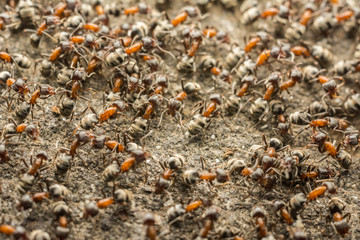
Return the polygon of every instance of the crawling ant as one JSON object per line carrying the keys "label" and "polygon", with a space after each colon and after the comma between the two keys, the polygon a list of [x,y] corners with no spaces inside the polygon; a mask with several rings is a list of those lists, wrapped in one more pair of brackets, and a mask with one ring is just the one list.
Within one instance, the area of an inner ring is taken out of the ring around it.
{"label": "crawling ant", "polygon": [[188,16],[194,18],[192,17],[196,17],[198,14],[198,12],[196,8],[190,6],[186,6],[188,7],[185,7],[184,11],[183,11],[174,18],[171,22],[171,24],[175,27],[180,24],[184,22],[187,18]]}
{"label": "crawling ant", "polygon": [[9,236],[14,234],[15,230],[15,227],[11,226],[13,225],[5,224],[0,224],[0,233],[4,234]]}
{"label": "crawling ant", "polygon": [[50,86],[44,85],[39,85],[37,90],[35,90],[31,96],[29,103],[31,106],[31,115],[33,120],[33,109],[35,104],[39,106],[37,103],[37,98],[46,99],[50,97],[55,94],[55,89]]}
{"label": "crawling ant", "polygon": [[266,89],[263,99],[264,97],[264,100],[268,101],[271,99],[272,95],[278,87],[278,85],[281,80],[280,75],[282,75],[278,72],[274,72],[270,74],[270,75],[266,80],[265,85],[266,83]]}
{"label": "crawling ant", "polygon": [[35,162],[32,162],[32,156],[31,154],[30,160],[31,166],[29,167],[26,162],[22,159],[26,167],[29,168],[27,172],[21,177],[18,189],[20,193],[24,193],[31,189],[34,183],[35,179],[34,175],[36,175],[42,166],[43,166],[44,162],[48,160],[48,158],[46,152],[42,151],[41,151],[36,154]]}
{"label": "crawling ant", "polygon": [[317,187],[310,192],[308,193],[307,200],[310,201],[314,200],[321,196],[325,193],[326,189],[329,193],[333,194],[336,193],[336,186],[331,182],[324,182],[322,185]]}
{"label": "crawling ant", "polygon": [[287,209],[287,208],[284,202],[282,201],[275,201],[273,205],[274,210],[279,213],[283,220],[285,222],[289,225],[292,225],[294,221],[291,215]]}
{"label": "crawling ant", "polygon": [[330,99],[337,98],[338,96],[338,88],[339,88],[344,84],[344,79],[341,77],[337,78],[343,82],[341,85],[337,86],[335,80],[336,78],[329,79],[328,77],[321,75],[317,77],[319,78],[318,79],[326,93],[326,95],[329,95]]}
{"label": "crawling ant", "polygon": [[352,10],[347,10],[343,12],[339,14],[338,14],[335,16],[337,21],[340,22],[345,21],[349,19],[354,15],[354,11]]}
{"label": "crawling ant", "polygon": [[[19,133],[20,134],[19,137],[19,139],[24,131],[31,139],[35,141],[40,140],[41,142],[40,136],[40,132],[38,127],[36,125],[38,124],[31,124],[23,123],[18,125],[14,120],[10,118],[9,120],[14,124],[15,128],[15,133]],[[4,135],[5,138],[9,136]]]}
{"label": "crawling ant", "polygon": [[341,131],[341,132],[346,130],[348,126],[348,123],[344,120],[331,117],[325,117],[327,118],[320,119],[316,119],[309,122],[308,121],[308,126],[299,131],[299,132],[297,135],[297,136],[302,133],[305,129],[312,128],[313,130],[314,131],[319,128],[328,127],[333,130]]}
{"label": "crawling ant", "polygon": [[279,13],[279,9],[274,7],[270,7],[272,8],[265,9],[261,14],[261,17],[264,18],[272,17],[277,15]]}
{"label": "crawling ant", "polygon": [[256,79],[253,75],[249,75],[241,79],[242,84],[241,87],[237,93],[236,91],[236,96],[240,97],[244,96],[247,91],[251,85],[257,84],[256,83]]}
{"label": "crawling ant", "polygon": [[256,220],[255,221],[256,226],[259,237],[262,238],[266,237],[268,234],[266,224],[266,212],[260,207],[256,207],[252,210],[251,215],[251,217]]}
{"label": "crawling ant", "polygon": [[205,238],[207,237],[209,233],[213,228],[214,222],[217,221],[218,217],[219,217],[220,213],[219,209],[216,207],[209,207],[211,208],[207,209],[204,215],[203,222],[203,227],[200,231],[200,237]]}
{"label": "crawling ant", "polygon": [[211,117],[215,112],[217,108],[218,105],[222,105],[220,104],[222,103],[220,94],[214,94],[210,96],[210,100],[211,102],[206,108],[202,115],[207,118]]}
{"label": "crawling ant", "polygon": [[140,149],[137,149],[132,152],[132,157],[131,157],[127,159],[121,164],[120,169],[121,172],[126,172],[130,171],[131,168],[135,168],[135,166],[140,164],[146,160],[149,155],[150,154],[145,151]]}
{"label": "crawling ant", "polygon": [[185,209],[186,212],[190,212],[194,211],[203,205],[203,201],[201,200],[198,200],[194,201],[188,204]]}
{"label": "crawling ant", "polygon": [[119,189],[115,191],[113,189],[113,197],[104,198],[99,200],[95,203],[92,202],[85,207],[84,212],[84,217],[87,218],[88,216],[92,217],[96,216],[99,212],[99,209],[103,209],[106,208],[115,203],[122,205],[127,206],[131,209],[135,207],[135,203],[134,198],[132,192],[125,189]]}
{"label": "crawling ant", "polygon": [[340,198],[335,197],[330,199],[328,204],[329,206],[330,214],[331,214],[333,218],[333,222],[331,223],[335,231],[343,237],[344,237],[349,233],[350,229],[348,222],[345,217],[349,214],[343,215],[342,212],[345,208],[345,204],[344,203]]}
{"label": "crawling ant", "polygon": [[318,178],[321,179],[326,179],[331,178],[335,176],[335,172],[333,170],[325,168],[323,168],[315,166],[309,166],[306,171],[301,173],[300,176],[300,177],[303,181],[305,179],[309,179],[313,180]]}
{"label": "crawling ant", "polygon": [[24,31],[29,32],[34,32],[30,37],[31,42],[32,46],[37,47],[39,47],[40,41],[42,35],[45,34],[50,38],[56,41],[52,36],[45,32],[46,29],[51,26],[56,25],[61,23],[60,18],[60,17],[55,15],[51,15],[49,16],[45,16],[43,21],[36,31],[31,29],[27,29]]}
{"label": "crawling ant", "polygon": [[303,13],[299,22],[300,24],[306,26],[313,15],[313,14],[315,10],[315,6],[311,3],[305,5],[305,11]]}
{"label": "crawling ant", "polygon": [[143,223],[145,227],[146,225],[146,236],[151,240],[155,240],[157,239],[155,226],[155,219],[152,213],[147,213],[143,218]]}
{"label": "crawling ant", "polygon": [[[219,183],[224,183],[230,180],[228,173],[224,170],[220,168],[216,168],[215,172],[208,171],[202,172],[199,174],[199,178],[202,180],[207,181],[211,183],[216,179]],[[203,171],[205,168],[205,166],[206,162],[204,158],[202,157],[201,156],[201,160]]]}
{"label": "crawling ant", "polygon": [[159,106],[163,98],[162,95],[158,94],[154,94],[156,95],[153,95],[149,98],[147,106],[144,113],[142,117],[147,120],[149,119],[157,106]]}
{"label": "crawling ant", "polygon": [[[311,140],[314,145],[315,146],[317,146],[320,152],[328,152],[328,155],[331,156],[336,159],[336,156],[339,150],[340,144],[336,149],[335,147],[332,143],[328,141],[328,135],[322,132],[315,131],[311,137]],[[313,145],[309,145],[312,146],[314,146]]]}
{"label": "crawling ant", "polygon": [[271,55],[270,54],[270,50],[265,49],[267,50],[262,51],[258,57],[257,58],[256,62],[256,66],[258,66],[262,65],[269,59]]}
{"label": "crawling ant", "polygon": [[125,109],[126,111],[127,106],[124,102],[120,101],[119,102],[115,102],[113,103],[100,114],[98,119],[99,119],[100,124],[102,122],[104,122],[111,118],[115,116],[119,113],[124,111]]}
{"label": "crawling ant", "polygon": [[[15,78],[8,78],[6,81],[7,90],[1,95],[4,96],[7,91],[10,96],[10,90],[14,90],[15,92],[15,94],[19,94],[20,98],[22,99],[26,98],[25,97],[29,92],[30,91],[28,86],[26,82],[27,82],[27,77],[22,77],[24,78],[13,79]],[[10,103],[8,103],[8,104],[10,108]]]}
{"label": "crawling ant", "polygon": [[264,32],[257,32],[255,37],[252,37],[244,48],[245,52],[247,53],[251,51],[253,49],[261,42],[265,43],[269,41],[269,37],[270,38],[268,34]]}
{"label": "crawling ant", "polygon": [[291,52],[295,55],[297,56],[310,57],[310,53],[308,49],[309,48],[307,48],[304,46],[295,46],[291,48]]}
{"label": "crawling ant", "polygon": [[288,90],[288,88],[294,87],[296,83],[301,81],[302,77],[302,72],[297,68],[293,68],[292,70],[291,68],[290,76],[289,74],[290,79],[284,82],[279,85],[279,89],[282,91],[286,90],[287,92]]}
{"label": "crawling ant", "polygon": [[195,56],[196,52],[200,45],[202,41],[202,37],[201,32],[197,29],[192,29],[190,33],[191,45],[187,52],[188,56],[191,57]]}
{"label": "crawling ant", "polygon": [[68,53],[73,50],[77,51],[75,46],[73,42],[69,41],[61,41],[58,45],[51,53],[49,57],[49,61],[51,62],[55,62],[59,58],[61,54],[66,53]]}
{"label": "crawling ant", "polygon": [[254,170],[250,168],[247,168],[248,172],[244,169],[243,168],[242,175],[245,176],[250,176],[253,180],[258,182],[262,186],[266,189],[272,189],[276,182],[276,178],[272,175],[268,174],[265,174],[263,170],[261,168],[257,168],[254,172]]}

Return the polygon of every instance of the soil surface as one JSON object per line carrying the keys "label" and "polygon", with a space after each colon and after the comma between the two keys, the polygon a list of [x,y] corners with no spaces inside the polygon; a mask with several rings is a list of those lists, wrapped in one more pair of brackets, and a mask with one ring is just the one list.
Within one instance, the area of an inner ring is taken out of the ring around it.
{"label": "soil surface", "polygon": [[[265,91],[265,83],[260,81],[267,78],[274,70],[283,73],[283,81],[287,80],[294,63],[272,59],[256,69],[256,77],[260,83],[250,87],[248,93],[238,100],[243,106],[238,115],[227,111],[226,104],[230,96],[235,94],[231,85],[241,81],[234,70],[230,84],[203,70],[198,65],[195,74],[185,75],[177,70],[175,60],[168,54],[157,51],[161,64],[157,73],[167,75],[170,84],[163,95],[165,100],[181,91],[181,80],[197,82],[200,86],[198,93],[185,99],[180,121],[177,113],[174,117],[165,112],[158,127],[162,112],[166,109],[167,101],[163,100],[149,120],[149,126],[144,139],[134,138],[135,142],[149,153],[147,160],[126,173],[121,173],[112,181],[106,183],[102,176],[104,170],[117,158],[120,164],[133,155],[129,152],[112,152],[106,148],[96,149],[89,144],[81,145],[71,162],[71,171],[61,175],[56,165],[64,152],[77,137],[71,136],[83,117],[92,112],[84,109],[90,106],[99,114],[112,103],[106,99],[112,88],[108,85],[114,75],[114,69],[104,65],[84,81],[72,120],[53,112],[67,96],[60,97],[63,87],[58,84],[56,76],[69,57],[53,64],[53,73],[48,77],[43,77],[40,72],[40,64],[34,64],[39,59],[47,59],[57,44],[43,34],[39,49],[30,45],[29,38],[32,32],[21,31],[14,33],[5,28],[0,37],[1,51],[6,51],[11,55],[23,52],[31,61],[31,67],[26,69],[4,62],[1,67],[2,71],[14,72],[14,79],[26,77],[30,92],[25,98],[27,103],[39,84],[49,84],[58,92],[46,99],[39,99],[33,107],[33,120],[31,113],[23,120],[16,117],[15,108],[23,102],[19,94],[1,84],[0,128],[5,130],[5,126],[14,120],[18,126],[22,123],[35,124],[41,133],[37,140],[33,140],[25,133],[1,137],[11,160],[0,164],[0,212],[3,223],[25,228],[29,235],[33,230],[40,229],[50,234],[51,239],[57,239],[56,230],[59,223],[53,212],[53,204],[59,200],[51,196],[25,210],[17,207],[22,196],[18,189],[22,177],[28,170],[38,151],[46,151],[48,158],[41,167],[28,193],[31,197],[36,193],[48,191],[46,185],[61,184],[71,192],[62,198],[71,211],[66,215],[70,232],[66,239],[146,239],[146,227],[143,223],[143,215],[150,212],[154,214],[157,239],[201,239],[199,235],[206,221],[205,214],[208,209],[218,209],[219,215],[207,237],[211,239],[242,239],[258,239],[258,232],[251,211],[256,207],[262,207],[266,212],[267,235],[279,239],[295,239],[293,233],[303,231],[309,239],[341,239],[333,226],[333,218],[329,210],[329,199],[335,197],[340,198],[346,206],[343,212],[350,228],[344,239],[360,239],[360,166],[358,150],[344,145],[339,147],[352,155],[352,164],[349,169],[342,168],[336,160],[330,156],[319,162],[327,153],[320,153],[317,147],[308,146],[314,132],[309,126],[290,123],[292,133],[285,136],[279,135],[277,117],[270,111],[260,120],[251,115],[249,111],[255,99],[261,98]],[[238,46],[243,49],[255,32],[267,30],[271,37],[268,46],[260,44],[247,54],[254,62],[262,50],[279,44],[278,39],[293,46],[300,45],[301,40],[289,41],[274,34],[276,16],[265,19],[260,18],[252,24],[245,25],[240,21],[244,14],[239,10],[244,3],[238,0],[236,8],[226,9],[219,1],[215,1],[206,9],[202,9],[202,18],[189,18],[183,25],[204,29],[208,27],[224,31],[230,39],[230,43],[221,43],[213,38],[204,37],[195,57],[197,64],[202,55],[209,54],[218,61],[217,66],[223,66],[231,48]],[[312,179],[300,179],[300,172],[296,180],[286,179],[284,171],[280,166],[268,171],[277,180],[271,188],[264,188],[261,182],[235,171],[230,173],[229,160],[235,158],[242,159],[247,167],[255,167],[253,145],[264,145],[263,136],[268,140],[278,137],[286,147],[278,153],[278,159],[283,159],[295,150],[304,151],[309,157],[301,166],[292,166],[305,174],[311,167],[327,169],[335,174],[329,177]],[[331,77],[338,75],[332,71],[335,64],[341,60],[354,59],[354,50],[358,40],[358,36],[348,36],[344,26],[347,22],[336,23],[334,27],[325,34],[319,34],[313,30],[313,19],[311,19],[302,38],[302,43],[311,48],[316,44],[328,47],[334,55],[329,65],[322,65],[315,58],[295,56],[295,61],[300,70],[309,63],[325,70],[322,74]],[[217,168],[226,169],[231,179],[225,183],[201,181],[192,185],[184,184],[180,169],[172,174],[170,186],[160,194],[155,193],[155,185],[164,170],[159,162],[167,167],[165,161],[175,154],[180,154],[186,158],[183,169],[194,169],[201,173],[207,171],[215,172]],[[285,117],[290,122],[290,114],[296,111],[306,111],[314,101],[321,101],[326,92],[318,81],[301,81],[287,91],[276,91],[272,99],[282,99],[286,106]],[[293,215],[294,225],[287,224],[273,208],[273,202],[282,200],[290,210],[288,203],[292,197],[306,190],[307,185],[313,189],[326,181],[334,183],[337,189],[334,195],[327,191],[315,200],[306,202],[298,213]],[[123,144],[124,133],[128,133],[137,111],[131,107],[106,122],[97,124],[90,131],[97,136],[104,135]],[[211,124],[197,135],[192,135],[187,132],[190,122],[203,100],[208,106],[210,96],[215,93],[221,94],[222,100],[219,113],[211,119]],[[84,207],[90,203],[113,196],[113,189],[127,189],[133,193],[135,207],[113,203],[93,217],[84,217]],[[355,71],[342,76],[345,84],[338,88],[338,97],[343,103],[358,91],[356,82],[360,75]],[[169,221],[168,210],[178,204],[185,205],[199,199],[211,201],[211,206],[202,206],[193,211],[182,214],[174,221]],[[162,5],[149,0],[148,4],[154,12],[166,11],[171,20],[185,7],[196,3],[177,1]],[[133,16],[121,15],[117,17],[110,15],[110,28],[140,21],[149,24],[154,17],[137,13]],[[345,119],[354,131],[360,127],[359,114],[350,116],[342,103],[333,117]],[[290,22],[298,21],[304,9],[304,1],[293,1]],[[169,45],[163,45],[177,57],[186,51],[177,36]],[[345,132],[324,128],[335,147],[344,140]],[[272,6],[278,6],[282,1],[261,1],[256,7],[261,11]],[[147,104],[146,93],[136,93],[144,97],[131,105]],[[135,6],[137,2],[118,1],[121,7]],[[59,27],[49,28],[48,33],[53,36],[63,28]],[[328,2],[322,10],[331,12],[333,7]],[[335,102],[325,95],[324,99],[330,106]],[[14,238],[0,233],[0,240]],[[117,93],[125,102],[127,93]],[[338,11],[345,11],[347,7],[340,4]],[[87,61],[91,60],[90,50],[86,55]],[[80,66],[86,67],[85,61],[80,59]],[[150,72],[141,67],[144,76]],[[103,6],[116,1],[104,1]],[[234,84],[237,92],[241,84]],[[5,9],[4,3],[0,3],[1,9]],[[296,134],[305,127],[301,135]],[[88,19],[96,17],[95,12]],[[47,4],[39,4],[45,9]],[[339,86],[342,81],[335,80]],[[59,2],[53,1],[52,7]],[[347,21],[355,21],[354,17]]]}

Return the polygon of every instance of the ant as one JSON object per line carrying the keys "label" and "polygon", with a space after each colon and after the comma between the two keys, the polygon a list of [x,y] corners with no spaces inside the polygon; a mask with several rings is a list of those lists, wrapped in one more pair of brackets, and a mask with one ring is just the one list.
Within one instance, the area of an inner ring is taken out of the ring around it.
{"label": "ant", "polygon": [[33,109],[35,104],[40,107],[37,103],[37,98],[46,99],[50,97],[55,94],[55,90],[51,86],[45,85],[38,85],[38,89],[34,91],[32,95],[31,96],[29,103],[31,106],[31,115],[33,120]]}
{"label": "ant", "polygon": [[264,209],[260,207],[256,207],[252,210],[251,215],[251,216],[254,220],[255,218],[255,222],[259,237],[262,238],[266,237],[268,234],[266,224],[266,213]]}
{"label": "ant", "polygon": [[339,198],[335,197],[330,199],[328,204],[329,206],[330,214],[331,214],[333,218],[333,222],[331,223],[335,231],[343,237],[344,237],[349,233],[350,227],[349,228],[348,222],[345,218],[345,217],[350,214],[342,215],[342,211],[346,208],[344,202]]}
{"label": "ant", "polygon": [[313,144],[307,145],[310,146],[316,146],[321,153],[326,152],[324,151],[328,152],[328,155],[331,156],[336,159],[337,155],[341,145],[338,145],[337,149],[332,143],[328,141],[329,137],[324,133],[320,131],[314,131],[313,135],[311,136],[311,140]]}
{"label": "ant", "polygon": [[253,75],[249,75],[247,76],[246,76],[241,80],[242,84],[240,89],[239,90],[236,94],[236,96],[240,97],[244,96],[245,92],[246,93],[250,86],[255,85],[256,85],[256,79]]}
{"label": "ant", "polygon": [[270,50],[266,49],[267,50],[263,50],[258,57],[256,61],[256,66],[258,66],[262,65],[269,59],[271,55],[270,54]]}
{"label": "ant", "polygon": [[285,222],[289,225],[291,226],[292,225],[294,221],[285,204],[283,201],[276,201],[273,203],[273,207],[276,213],[277,211]]}
{"label": "ant", "polygon": [[267,101],[268,101],[271,99],[272,95],[278,87],[278,85],[281,80],[280,75],[282,74],[279,72],[274,72],[270,74],[270,75],[266,80],[265,84],[266,86],[266,90],[263,99]]}
{"label": "ant", "polygon": [[[23,123],[18,125],[12,118],[9,119],[15,126],[16,133],[20,133],[19,138],[19,140],[21,136],[24,131],[31,139],[35,141],[39,139],[40,133],[39,129],[36,125],[38,124],[31,124]],[[6,137],[8,136],[3,136]]]}
{"label": "ant", "polygon": [[22,159],[24,163],[29,169],[27,173],[27,174],[31,175],[35,175],[37,173],[41,166],[43,166],[44,162],[48,160],[48,157],[46,152],[45,151],[41,151],[37,153],[35,157],[35,161],[33,163],[32,160],[32,154],[30,158],[31,165],[29,168],[28,166],[24,160]]}
{"label": "ant", "polygon": [[340,22],[350,19],[354,14],[354,11],[352,10],[347,10],[343,12],[339,14],[338,14],[335,16],[337,21]]}
{"label": "ant", "polygon": [[322,185],[317,187],[310,192],[308,193],[307,200],[310,201],[314,200],[321,196],[325,193],[326,190],[328,190],[328,192],[332,194],[336,193],[336,186],[331,182],[324,182]]}
{"label": "ant", "polygon": [[158,128],[161,124],[164,113],[167,112],[172,116],[175,116],[175,114],[179,114],[179,122],[181,127],[182,125],[182,118],[181,114],[183,107],[183,101],[189,96],[196,94],[199,88],[197,84],[189,82],[184,87],[184,79],[181,79],[181,81],[182,91],[177,94],[176,96],[171,98],[167,100],[167,109],[164,110],[161,114],[158,126]]}
{"label": "ant", "polygon": [[290,79],[284,82],[279,85],[279,89],[282,91],[286,90],[287,92],[288,90],[288,88],[294,87],[296,83],[301,81],[302,77],[302,73],[298,67],[291,69],[289,77],[290,77]]}
{"label": "ant", "polygon": [[131,157],[127,159],[121,164],[120,168],[121,172],[127,172],[131,169],[129,168],[135,168],[135,166],[140,164],[145,161],[149,155],[150,154],[145,151],[140,149],[135,149],[137,150],[132,151],[132,157]]}
{"label": "ant", "polygon": [[151,240],[155,240],[157,239],[156,234],[156,230],[154,226],[155,224],[155,219],[153,214],[151,213],[147,213],[143,218],[143,223],[145,227],[146,225],[146,236]]}
{"label": "ant", "polygon": [[299,22],[301,25],[306,26],[308,23],[310,19],[313,15],[313,13],[315,10],[315,6],[312,4],[308,4],[304,6],[306,7],[304,12],[303,13]]}
{"label": "ant", "polygon": [[203,222],[203,227],[200,231],[200,237],[205,238],[207,237],[209,232],[213,229],[214,222],[217,221],[218,218],[220,213],[219,214],[219,209],[216,207],[212,207],[208,209],[207,209],[204,215],[204,220],[203,218],[204,224]]}
{"label": "ant", "polygon": [[264,18],[272,17],[277,15],[279,13],[279,9],[274,7],[270,7],[272,8],[265,9],[261,14],[261,17]]}
{"label": "ant", "polygon": [[[220,183],[224,183],[230,180],[228,173],[224,170],[219,168],[217,168],[215,172],[207,171],[208,172],[203,172],[199,174],[199,178],[202,180],[210,182],[212,185],[212,181],[216,180],[215,179]],[[206,160],[202,157],[201,156],[202,169],[204,170],[205,168]]]}
{"label": "ant", "polygon": [[109,197],[98,200],[95,205],[93,202],[87,205],[84,210],[84,217],[86,218],[89,216],[93,217],[97,215],[99,211],[99,209],[103,209],[108,207],[115,203],[124,205],[128,205],[132,210],[135,206],[135,203],[134,198],[132,192],[129,191],[125,189],[119,189],[115,191],[115,186],[114,184],[113,191],[113,197]]}
{"label": "ant", "polygon": [[[24,77],[22,78],[15,79],[13,78],[8,78],[6,81],[7,90],[3,92],[2,97],[6,100],[9,107],[10,108],[12,100],[12,99],[17,93],[19,96],[18,100],[21,99],[22,101],[26,97],[30,90],[26,82],[27,82],[28,77]],[[9,96],[10,98],[10,91],[14,89],[15,93],[10,99],[11,99],[9,103],[8,100]],[[8,97],[6,98],[4,97],[6,94],[7,91],[8,93]]]}
{"label": "ant", "polygon": [[176,16],[171,22],[171,24],[175,27],[180,24],[184,22],[187,18],[188,16],[193,18],[197,16],[198,14],[198,9],[195,8],[191,6],[186,6],[183,11]]}
{"label": "ant", "polygon": [[[341,86],[345,84],[344,79],[341,77],[329,79],[328,77],[321,75],[318,78],[319,82],[323,85],[322,86],[326,93],[327,92],[324,96],[329,95],[330,99],[336,98],[339,97],[338,90]],[[337,86],[335,80],[336,79],[338,79],[342,81],[342,84],[341,84]]]}
{"label": "ant", "polygon": [[[270,189],[275,186],[276,179],[273,175],[267,174],[265,174],[263,170],[260,168],[258,168],[254,171],[252,168],[250,171],[251,172],[250,177],[254,180],[260,183],[260,185],[264,187],[266,189]],[[247,173],[244,168],[242,172],[244,174],[243,176]],[[249,168],[247,169],[249,170]]]}
{"label": "ant", "polygon": [[297,56],[310,57],[310,53],[307,47],[303,46],[295,46],[291,48],[291,52],[295,55]]}
{"label": "ant", "polygon": [[11,226],[13,225],[5,224],[0,224],[0,233],[4,234],[9,236],[14,234],[15,230],[15,227]]}
{"label": "ant", "polygon": [[261,32],[257,32],[255,36],[251,37],[250,39],[244,48],[245,53],[248,53],[258,45],[258,43],[262,42],[264,45],[272,38],[266,32],[260,31]]}
{"label": "ant", "polygon": [[207,118],[210,118],[216,111],[218,105],[221,105],[222,101],[221,96],[220,94],[213,94],[210,96],[210,100],[211,102],[206,108],[202,115]]}

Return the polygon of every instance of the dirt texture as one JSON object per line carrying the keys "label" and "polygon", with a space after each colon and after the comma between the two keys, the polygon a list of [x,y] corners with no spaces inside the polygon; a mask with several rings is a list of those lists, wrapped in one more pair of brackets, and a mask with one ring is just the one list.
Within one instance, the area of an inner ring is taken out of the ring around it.
{"label": "dirt texture", "polygon": [[[25,54],[31,63],[30,68],[21,68],[20,64],[6,62],[2,57],[1,71],[8,71],[14,79],[27,77],[28,93],[21,94],[1,78],[0,118],[1,140],[8,158],[4,154],[0,156],[0,223],[25,228],[28,239],[151,239],[149,232],[154,229],[158,239],[360,239],[360,168],[358,142],[353,145],[346,142],[346,136],[356,135],[360,126],[360,106],[353,101],[355,112],[350,112],[348,103],[359,92],[360,48],[356,50],[360,20],[359,5],[356,1],[314,1],[314,10],[303,34],[297,39],[287,39],[285,32],[301,19],[306,4],[312,1],[261,1],[253,6],[260,13],[272,7],[282,10],[290,2],[289,17],[281,17],[277,14],[266,18],[258,17],[253,23],[243,24],[253,1],[202,1],[167,1],[147,1],[148,13],[126,16],[123,11],[140,3],[133,1],[104,1],[100,4],[106,11],[120,9],[120,16],[108,14],[110,31],[143,21],[148,29],[156,21],[167,21],[164,10],[171,20],[181,13],[190,11],[182,7],[189,6],[196,7],[197,14],[167,31],[165,41],[156,39],[161,48],[130,54],[123,63],[109,67],[104,56],[114,51],[115,41],[132,32],[123,30],[116,35],[101,33],[92,33],[99,41],[99,46],[92,48],[77,43],[75,49],[83,53],[76,67],[71,73],[82,67],[86,69],[93,56],[104,50],[98,66],[91,76],[85,76],[77,99],[70,97],[72,79],[69,86],[59,85],[60,70],[70,66],[75,50],[64,52],[53,62],[50,77],[41,75],[41,61],[48,58],[58,45],[48,35],[58,40],[57,32],[66,31],[74,36],[92,32],[81,29],[66,28],[67,15],[62,13],[60,22],[46,28],[38,48],[30,44],[31,31],[25,29],[37,29],[45,18],[45,13],[63,1],[34,2],[39,6],[30,8],[41,13],[30,21],[15,17],[20,10],[21,1],[13,8],[1,1],[0,8],[12,16],[0,35],[0,50],[13,56],[18,53]],[[271,57],[251,71],[239,77],[242,68],[249,58],[256,64],[258,56],[274,47],[301,46],[311,53],[298,56],[284,50],[279,57]],[[144,118],[145,109],[151,105],[149,99],[159,85],[155,80],[164,75],[169,81],[164,91],[159,92],[160,101],[148,120],[148,127],[137,136],[132,133],[136,119]],[[80,126],[83,118],[95,112],[99,115],[115,101],[108,96],[112,94],[128,106],[106,121],[94,123],[91,129],[85,130]],[[187,55],[196,38],[181,35],[187,28],[200,30],[203,37],[194,57],[196,72],[186,73],[178,69],[181,57]],[[145,161],[139,161],[133,151],[111,151],[105,145],[96,150],[94,140],[101,140],[102,135],[121,144],[136,142],[139,151],[147,152]],[[185,85],[193,81],[201,86],[195,94],[189,94],[181,103],[182,107],[172,116],[166,111],[170,100],[182,91],[182,79]],[[118,189],[127,189],[134,198],[124,203],[113,203],[102,209],[94,216],[84,210],[91,203],[100,207],[99,200],[107,198],[113,200]],[[220,94],[221,104],[216,104],[218,111],[200,119],[205,122],[198,134],[191,134],[191,122],[196,114],[204,113],[215,93]],[[326,133],[327,141],[338,152],[342,150],[350,154],[351,165],[344,168],[338,154],[329,155],[323,142],[319,148],[311,145],[316,134]],[[333,198],[339,198],[346,207],[339,212],[350,228],[342,237],[335,227],[334,213],[329,210]],[[236,47],[244,49],[260,30],[266,34],[252,50],[242,54],[229,70],[226,58]],[[62,173],[58,166],[78,137],[78,133],[88,133],[89,142],[82,142],[71,159],[71,169]],[[72,15],[82,15],[85,22],[93,21],[100,25],[105,25],[89,2],[95,2],[82,0],[82,7],[77,6],[79,13],[68,11]],[[47,158],[33,175],[35,178],[30,187],[21,193],[18,188],[35,163],[41,150],[47,152]],[[305,200],[297,210],[291,206],[291,199],[303,192],[306,198],[311,190],[325,185],[327,190],[313,201]],[[317,128],[309,125],[310,120],[337,118],[348,124],[346,130],[338,126]],[[307,114],[315,100],[326,109],[318,113],[311,113],[302,125],[296,124],[291,115],[297,111]],[[175,153],[185,157],[184,166],[173,170],[169,179],[165,181],[163,174],[169,167],[167,162]],[[33,124],[39,131],[39,136],[34,138],[31,132],[7,133],[7,126],[14,124]],[[195,184],[186,184],[182,177],[190,169],[196,170],[203,179],[206,173],[216,176],[212,182],[197,178]],[[281,78],[268,102],[262,99],[269,86],[269,75],[277,71]],[[290,71],[298,68],[303,77],[294,86],[282,91],[279,86],[290,78]],[[316,19],[329,13],[334,24],[329,30],[320,32],[316,28]],[[31,97],[36,90],[45,85],[53,88],[56,94],[40,96],[34,105],[30,104]],[[338,93],[330,93],[318,79],[320,74],[334,80]],[[72,119],[58,113],[65,100],[75,103]],[[275,201],[284,201],[283,210],[289,211],[293,222],[289,224],[274,208]],[[236,96],[248,76],[254,76],[256,80],[241,97]],[[22,104],[33,108],[23,120],[16,115],[16,108]],[[116,72],[125,73],[121,90],[116,92],[113,87]],[[155,72],[143,60],[144,55],[151,56],[161,62]],[[129,78],[138,66],[139,87],[132,92]],[[279,115],[283,115],[291,129],[285,134],[279,134]],[[283,145],[272,156],[268,145],[273,137],[279,139]],[[102,173],[112,164],[117,171],[113,180],[106,182]],[[329,49],[332,57],[319,58],[315,51],[315,44]],[[268,105],[265,113],[253,114],[257,98]],[[214,66],[205,69],[200,63],[205,54],[215,59]],[[62,200],[70,211],[56,215],[53,206]],[[341,60],[351,61],[350,70],[342,74],[336,67]],[[64,186],[70,192],[57,196],[50,190],[56,184]],[[275,100],[284,107],[284,112],[276,115],[269,107]],[[57,228],[65,217],[69,233],[62,237]],[[212,67],[230,71],[228,78],[211,73]],[[136,159],[134,167],[125,172],[120,170],[132,156]],[[29,209],[20,204],[25,193],[34,201]],[[306,77],[306,67],[311,65],[324,70]],[[335,17],[348,10],[354,13],[348,20],[340,21]],[[192,211],[184,212],[188,204],[200,200],[203,204]],[[50,238],[33,237],[34,230],[42,230],[48,233]],[[244,167],[250,171],[265,169],[262,174],[245,176]],[[264,219],[267,232],[262,236],[257,223]],[[259,206],[265,213],[265,217],[254,217],[252,213]],[[203,33],[203,29],[215,29],[219,35],[210,37]],[[52,193],[39,202],[35,201],[35,193]],[[152,85],[146,87],[144,79],[152,73],[154,77]],[[5,234],[0,232],[0,239],[27,239]],[[168,212],[175,207],[180,211],[174,220]],[[149,212],[155,223],[144,224],[144,219]],[[271,156],[272,166],[266,169],[264,157]],[[236,99],[237,104],[234,109],[229,109],[229,99]],[[306,155],[306,159],[300,159],[293,153],[297,150]],[[229,179],[221,180],[219,169],[224,170]],[[240,167],[233,170],[229,163],[236,160]],[[335,184],[336,192],[332,193],[327,183]],[[209,234],[204,234],[206,224],[211,226]],[[137,67],[130,66],[130,60],[137,61]],[[164,189],[155,185],[164,180]],[[86,5],[92,11],[85,17]],[[227,8],[225,2],[236,4]],[[219,30],[225,33],[225,37],[220,37]],[[317,176],[309,177],[311,171]],[[150,30],[147,35],[154,37]],[[172,56],[161,49],[171,52]]]}

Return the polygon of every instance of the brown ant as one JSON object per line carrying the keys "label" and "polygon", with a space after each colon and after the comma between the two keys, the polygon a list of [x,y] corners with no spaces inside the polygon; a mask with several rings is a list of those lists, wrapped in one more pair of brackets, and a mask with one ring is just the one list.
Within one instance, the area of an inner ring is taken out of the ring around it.
{"label": "brown ant", "polygon": [[214,222],[217,221],[218,218],[220,213],[219,214],[219,209],[216,207],[210,207],[210,208],[206,210],[205,215],[204,213],[203,227],[200,231],[200,237],[205,238],[207,237],[209,233],[213,228]]}
{"label": "brown ant", "polygon": [[345,218],[348,214],[344,215],[342,215],[342,211],[345,209],[345,205],[343,201],[339,198],[335,197],[329,200],[329,206],[330,214],[331,214],[333,218],[333,222],[331,223],[335,231],[343,237],[344,237],[349,233],[350,229],[348,222]]}

